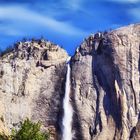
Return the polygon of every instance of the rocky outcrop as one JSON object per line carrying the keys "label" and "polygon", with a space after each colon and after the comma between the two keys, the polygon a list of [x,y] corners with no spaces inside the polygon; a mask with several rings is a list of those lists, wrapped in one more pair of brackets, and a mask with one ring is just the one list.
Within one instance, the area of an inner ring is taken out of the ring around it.
{"label": "rocky outcrop", "polygon": [[72,59],[71,65],[72,69],[72,94],[74,97],[74,105],[77,109],[75,116],[80,124],[81,128],[77,128],[77,131],[83,135],[84,140],[123,140],[128,140],[130,136],[132,129],[137,125],[140,108],[140,87],[139,83],[140,74],[139,76],[140,64],[140,24],[136,24],[125,27],[109,32],[99,33],[92,35],[83,42],[77,50],[75,54]]}
{"label": "rocky outcrop", "polygon": [[133,129],[131,131],[130,136],[130,140],[139,140],[140,138],[140,119],[135,127],[133,127]]}
{"label": "rocky outcrop", "polygon": [[[73,130],[73,140],[139,140],[140,120],[139,122],[140,110],[140,41],[140,24],[135,24],[112,31],[108,32],[100,32],[85,39],[76,51],[70,62],[71,68],[71,102],[74,111],[72,128]],[[62,135],[62,125],[63,111],[62,107],[65,90],[66,65],[65,63],[68,56],[64,50],[58,46],[48,41],[38,40],[39,41],[20,42],[16,44],[14,49],[11,52],[7,53],[0,58],[0,104],[1,108],[0,113],[0,122],[1,130],[7,131],[14,127],[18,128],[20,121],[24,120],[27,117],[34,121],[41,120],[43,124],[43,129],[49,129],[52,133],[52,139],[56,139],[60,140]]]}
{"label": "rocky outcrop", "polygon": [[59,138],[58,132],[61,133],[60,126],[57,122],[61,122],[61,118],[60,118],[62,110],[62,98],[64,94],[65,79],[66,71],[66,67],[65,62],[68,56],[68,54],[61,48],[59,46],[43,40],[35,40],[37,41],[21,42],[17,43],[12,51],[3,55],[0,59],[0,108],[1,108],[0,112],[0,116],[1,120],[0,127],[2,130],[7,129],[12,129],[13,127],[17,128],[24,119],[28,118],[34,121],[41,121],[43,125],[42,129],[45,130],[51,131],[52,135],[52,139]]}

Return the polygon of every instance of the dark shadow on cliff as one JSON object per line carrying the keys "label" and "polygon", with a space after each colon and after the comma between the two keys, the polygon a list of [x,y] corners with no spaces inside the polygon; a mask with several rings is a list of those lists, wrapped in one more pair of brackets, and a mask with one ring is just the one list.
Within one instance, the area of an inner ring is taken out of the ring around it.
{"label": "dark shadow on cliff", "polygon": [[138,128],[137,127],[138,123],[139,125],[140,119],[140,113],[139,111],[138,121],[136,125],[136,126],[133,127],[130,132],[130,136],[129,139],[134,140],[132,139],[136,139],[134,138],[137,132],[136,132]]}
{"label": "dark shadow on cliff", "polygon": [[[93,78],[93,84],[96,90],[97,95],[96,106],[96,110],[95,127],[93,131],[94,132],[93,135],[96,135],[96,126],[99,125],[100,133],[102,130],[102,123],[100,120],[99,109],[100,99],[99,101],[100,96],[104,96],[103,101],[103,106],[107,117],[111,115],[115,123],[117,129],[120,130],[122,126],[121,110],[121,106],[120,99],[117,99],[117,95],[115,89],[115,79],[118,83],[120,90],[122,86],[120,72],[119,73],[119,69],[114,63],[114,58],[113,54],[115,53],[113,49],[110,45],[104,45],[103,43],[103,39],[101,39],[97,49],[95,50],[93,45],[93,58],[92,62]],[[101,95],[100,91],[101,87],[104,90],[105,94],[106,95]],[[109,39],[108,42],[110,41]],[[110,43],[111,45],[111,42]]]}

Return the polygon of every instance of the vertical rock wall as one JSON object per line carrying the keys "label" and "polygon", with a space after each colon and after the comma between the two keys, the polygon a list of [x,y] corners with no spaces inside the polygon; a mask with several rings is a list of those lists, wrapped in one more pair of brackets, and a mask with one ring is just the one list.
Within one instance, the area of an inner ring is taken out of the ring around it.
{"label": "vertical rock wall", "polygon": [[[73,57],[72,64],[72,87],[75,105],[78,111],[76,112],[75,117],[79,118],[81,126],[80,131],[81,129],[82,139],[87,140],[95,139],[102,140],[114,140],[112,139],[121,140],[129,140],[132,129],[137,125],[140,108],[140,100],[139,96],[140,92],[139,77],[139,61],[140,31],[140,25],[138,24],[136,25],[132,25],[109,32],[99,33],[92,35],[83,42],[77,50]],[[77,128],[77,132],[79,132],[79,128]]]}

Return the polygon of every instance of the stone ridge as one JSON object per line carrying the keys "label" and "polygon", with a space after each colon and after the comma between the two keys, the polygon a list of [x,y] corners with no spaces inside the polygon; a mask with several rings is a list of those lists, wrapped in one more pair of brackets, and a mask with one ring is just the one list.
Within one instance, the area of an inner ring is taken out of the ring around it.
{"label": "stone ridge", "polygon": [[38,60],[53,60],[62,59],[68,56],[67,52],[64,49],[57,45],[49,41],[47,41],[43,39],[39,39],[39,40],[26,41],[22,42],[17,42],[10,51],[8,50],[4,52],[6,53],[3,53],[3,58],[7,57],[8,55],[9,59],[15,59],[17,58],[23,60],[23,59],[27,60],[31,59]]}
{"label": "stone ridge", "polygon": [[120,36],[124,34],[124,35],[127,34],[132,34],[138,36],[140,36],[140,23],[137,24],[132,24],[128,26],[121,27],[117,29],[111,31],[97,32],[96,34],[92,34],[88,37],[84,39],[84,40],[78,48],[76,49],[75,54],[79,52],[81,53],[81,55],[91,54],[93,49],[97,50],[97,48],[100,44],[101,45],[102,42],[103,46],[107,46],[106,45],[108,46],[112,44],[109,44],[111,40],[109,40],[110,38],[108,37],[114,34],[120,34]]}

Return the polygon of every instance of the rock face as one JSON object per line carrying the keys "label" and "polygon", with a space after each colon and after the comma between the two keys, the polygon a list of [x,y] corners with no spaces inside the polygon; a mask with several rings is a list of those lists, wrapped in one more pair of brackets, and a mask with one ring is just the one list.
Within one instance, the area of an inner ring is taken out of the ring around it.
{"label": "rock face", "polygon": [[15,45],[15,49],[13,51],[2,56],[0,60],[0,109],[1,107],[0,113],[0,117],[2,122],[1,129],[10,129],[14,127],[18,128],[21,121],[28,117],[30,119],[34,121],[40,121],[44,124],[42,129],[50,130],[55,140],[60,137],[55,133],[60,131],[60,127],[58,122],[61,122],[61,118],[59,116],[62,111],[62,98],[64,94],[65,79],[66,71],[66,67],[65,62],[68,56],[64,50],[58,46],[49,42],[42,40],[37,41],[27,42],[20,42]]}
{"label": "rock face", "polygon": [[138,122],[135,128],[134,126],[130,134],[130,140],[139,140],[140,138],[140,120],[138,120]]}
{"label": "rock face", "polygon": [[140,89],[139,80],[140,76],[139,72],[140,68],[140,24],[132,25],[125,27],[109,32],[99,33],[92,35],[83,42],[77,50],[74,56],[73,56],[71,64],[72,68],[72,95],[74,95],[74,105],[78,113],[74,116],[79,119],[76,121],[80,122],[80,127],[78,131],[82,134],[82,138],[85,140],[129,140],[131,132],[135,126],[139,130],[137,125],[140,108]]}
{"label": "rock face", "polygon": [[[99,33],[90,36],[86,39],[83,42],[76,51],[71,60],[71,102],[74,111],[72,129],[73,127],[73,140],[139,140],[140,138],[140,57],[140,24],[135,24],[112,31],[109,32]],[[62,135],[63,99],[65,91],[66,63],[65,65],[68,54],[60,47],[47,41],[41,40],[28,42],[21,42],[16,44],[14,49],[11,52],[7,53],[0,58],[0,108],[0,130],[6,133],[13,127],[19,128],[20,122],[27,117],[34,121],[42,120],[43,125],[43,129],[51,130],[52,134],[52,139],[56,140],[60,140]]]}

